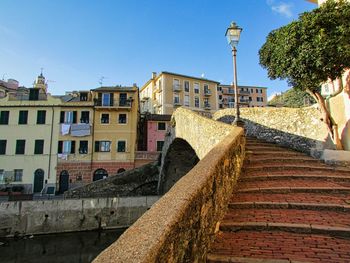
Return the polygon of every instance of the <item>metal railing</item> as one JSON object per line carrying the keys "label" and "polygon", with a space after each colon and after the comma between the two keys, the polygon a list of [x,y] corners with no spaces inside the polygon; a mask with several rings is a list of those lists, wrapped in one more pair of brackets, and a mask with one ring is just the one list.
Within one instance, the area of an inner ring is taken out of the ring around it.
{"label": "metal railing", "polygon": [[133,105],[132,104],[130,100],[116,100],[110,101],[106,103],[101,99],[96,99],[94,100],[94,104],[95,106],[104,107],[122,107],[129,108]]}

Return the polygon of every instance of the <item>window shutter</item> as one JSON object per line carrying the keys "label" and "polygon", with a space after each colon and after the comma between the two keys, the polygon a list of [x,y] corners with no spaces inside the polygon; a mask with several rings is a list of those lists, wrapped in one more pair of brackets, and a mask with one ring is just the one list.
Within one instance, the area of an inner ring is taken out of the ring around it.
{"label": "window shutter", "polygon": [[60,114],[60,123],[64,123],[65,112],[63,111],[61,111]]}
{"label": "window shutter", "polygon": [[98,93],[98,104],[96,105],[102,105],[102,93]]}
{"label": "window shutter", "polygon": [[58,153],[61,154],[62,152],[63,145],[63,141],[58,141]]}
{"label": "window shutter", "polygon": [[114,94],[112,93],[110,93],[110,106],[114,106]]}
{"label": "window shutter", "polygon": [[70,153],[73,154],[75,153],[75,141],[71,141],[71,149]]}
{"label": "window shutter", "polygon": [[73,123],[77,123],[77,111],[73,111]]}
{"label": "window shutter", "polygon": [[99,141],[95,141],[95,152],[99,152],[100,144],[100,142]]}

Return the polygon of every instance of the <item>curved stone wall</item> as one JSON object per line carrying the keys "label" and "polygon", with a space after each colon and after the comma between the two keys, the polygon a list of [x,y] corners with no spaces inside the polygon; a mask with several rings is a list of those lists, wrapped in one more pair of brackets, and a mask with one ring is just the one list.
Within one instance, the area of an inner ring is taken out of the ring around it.
{"label": "curved stone wall", "polygon": [[[208,247],[214,236],[218,224],[226,210],[228,201],[239,176],[245,153],[245,140],[243,129],[206,119],[187,110],[181,109],[175,112],[174,117],[176,135],[190,143],[200,159],[199,163],[176,183],[161,199],[134,224],[113,244],[99,255],[94,261],[95,263],[118,262],[204,262]],[[204,124],[197,127],[198,123]]]}
{"label": "curved stone wall", "polygon": [[[324,148],[335,148],[328,136],[327,128],[321,120],[321,115],[318,109],[313,106],[312,107],[298,108],[240,108],[241,117],[245,123],[244,127],[248,136],[253,136],[270,142],[274,142],[283,146],[313,155],[315,157],[319,158]],[[233,109],[225,109],[216,112],[213,117],[216,120],[220,120],[230,124],[234,120],[235,110]]]}

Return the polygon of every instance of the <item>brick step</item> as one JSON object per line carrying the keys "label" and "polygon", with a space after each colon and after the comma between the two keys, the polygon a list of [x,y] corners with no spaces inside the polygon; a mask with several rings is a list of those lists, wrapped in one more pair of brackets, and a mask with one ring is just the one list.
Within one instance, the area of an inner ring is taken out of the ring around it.
{"label": "brick step", "polygon": [[288,223],[278,223],[256,222],[242,222],[224,221],[220,223],[220,230],[227,232],[235,232],[244,230],[247,231],[282,231],[295,233],[308,234],[315,234],[331,236],[338,237],[350,237],[350,227],[337,227],[320,225]]}
{"label": "brick step", "polygon": [[350,205],[350,192],[346,193],[334,193],[330,194],[314,193],[313,192],[309,193],[304,193],[300,192],[296,194],[292,192],[282,193],[284,194],[277,193],[273,193],[269,194],[257,192],[243,192],[239,193],[235,193],[231,196],[230,203],[247,203],[257,202],[262,203],[266,202],[289,203],[315,203],[335,205],[343,206]]}
{"label": "brick step", "polygon": [[306,155],[301,154],[299,155],[279,155],[278,153],[273,155],[272,156],[268,154],[264,155],[263,154],[259,155],[246,154],[246,158],[245,159],[251,161],[249,162],[253,163],[256,161],[268,161],[279,160],[284,162],[285,161],[299,160],[306,161],[314,161],[319,163],[323,163],[323,161],[314,158]]}
{"label": "brick step", "polygon": [[295,162],[297,163],[284,163],[286,164],[280,163],[276,163],[252,164],[247,165],[241,170],[248,173],[252,172],[261,171],[270,171],[268,172],[277,171],[286,171],[291,170],[295,172],[306,171],[315,171],[319,172],[320,171],[335,172],[339,174],[350,175],[350,171],[348,169],[338,168],[334,168],[330,166],[326,165],[309,163],[306,164],[301,162],[301,163]]}
{"label": "brick step", "polygon": [[243,182],[252,181],[258,181],[277,180],[298,179],[320,180],[337,181],[349,181],[350,183],[350,175],[338,175],[328,174],[324,175],[320,174],[296,174],[292,173],[294,174],[278,174],[268,175],[270,174],[264,175],[255,174],[245,175],[241,176],[239,180]]}
{"label": "brick step", "polygon": [[303,169],[297,170],[291,169],[281,170],[275,169],[277,170],[261,170],[255,171],[257,170],[249,171],[242,171],[242,173],[241,177],[250,176],[255,176],[284,175],[292,175],[296,174],[303,175],[318,175],[323,176],[321,175],[328,176],[349,176],[348,173],[334,171],[330,171],[317,169],[309,169],[307,170]]}
{"label": "brick step", "polygon": [[246,147],[278,147],[286,149],[290,149],[289,148],[285,147],[282,146],[277,144],[265,142],[252,142],[248,141],[250,142],[246,142]]}
{"label": "brick step", "polygon": [[350,194],[350,187],[267,187],[263,188],[247,188],[236,191],[239,193],[266,193],[271,194],[298,193],[317,193],[328,194],[332,193],[341,194]]}
{"label": "brick step", "polygon": [[[284,260],[279,262],[284,263],[285,260],[291,262],[325,262],[323,263],[336,262],[341,263],[350,262],[350,239],[337,238],[323,235],[307,234],[308,235],[281,231],[261,231],[257,232],[251,231],[240,231],[233,233],[234,232],[221,233],[215,237],[217,238],[212,245],[207,256],[207,262],[235,262],[268,263],[266,262],[276,263],[272,260]],[[256,260],[255,261],[234,261],[241,258]],[[224,257],[233,259],[233,261],[225,261]],[[266,261],[257,261],[261,259]],[[222,261],[216,261],[217,259]]]}
{"label": "brick step", "polygon": [[333,188],[346,187],[350,188],[350,182],[346,182],[340,181],[337,182],[323,179],[324,180],[317,180],[306,178],[301,179],[297,178],[290,178],[286,179],[275,180],[255,181],[248,181],[240,182],[238,185],[238,189],[255,188],[261,188],[282,187],[284,188],[289,187],[287,188],[294,187],[322,187]]}
{"label": "brick step", "polygon": [[246,150],[246,155],[249,157],[267,156],[271,157],[275,157],[277,158],[287,156],[309,156],[303,153],[291,151],[273,151],[273,150],[258,152],[260,151],[252,151]]}
{"label": "brick step", "polygon": [[[278,202],[272,201],[274,202],[232,202],[228,204],[228,209],[238,209],[236,210],[243,209],[294,209],[307,210],[322,211],[320,210],[344,212],[349,213],[350,211],[350,204],[345,204],[347,205],[342,204],[322,203],[310,203],[302,202],[298,203],[288,202]],[[350,219],[349,214],[346,216]]]}
{"label": "brick step", "polygon": [[[276,209],[261,208],[229,209],[221,222],[224,225],[234,223],[261,223],[268,224],[272,223],[277,224],[305,224],[313,226],[315,225],[336,228],[334,227],[348,228],[350,232],[350,212],[342,211],[319,210],[303,209],[307,205],[299,206],[295,206],[295,208],[288,208],[288,206],[283,206],[281,203],[279,207],[275,205]],[[348,206],[348,211],[350,211],[350,206]],[[316,206],[312,207],[316,209]],[[287,209],[283,208],[287,207]]]}
{"label": "brick step", "polygon": [[284,148],[279,146],[252,146],[246,145],[246,150],[249,151],[258,152],[271,151],[280,152],[278,151],[286,152],[284,151],[294,152],[294,151],[288,148]]}
{"label": "brick step", "polygon": [[312,166],[318,165],[322,167],[326,167],[328,166],[319,160],[311,158],[300,157],[298,156],[294,156],[292,157],[267,157],[257,158],[253,157],[249,157],[244,160],[244,165],[249,168],[249,167],[258,165],[262,165],[266,166],[272,164],[272,165],[277,164],[282,165],[287,164],[291,164],[296,165],[301,164],[305,166],[310,164]]}
{"label": "brick step", "polygon": [[[291,263],[291,261],[289,260],[285,260],[266,258],[261,258],[241,257],[237,257],[228,255],[220,254],[213,254],[211,253],[207,255],[207,259],[206,262],[209,263]],[[299,261],[298,263],[303,263]]]}

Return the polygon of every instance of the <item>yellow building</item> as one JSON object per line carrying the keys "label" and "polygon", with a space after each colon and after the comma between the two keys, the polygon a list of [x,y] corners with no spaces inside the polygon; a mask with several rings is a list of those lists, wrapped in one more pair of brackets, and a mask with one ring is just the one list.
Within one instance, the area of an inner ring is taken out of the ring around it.
{"label": "yellow building", "polygon": [[148,112],[154,114],[172,114],[177,107],[183,106],[193,110],[202,111],[211,113],[216,111],[218,107],[217,87],[219,82],[202,78],[193,77],[164,71],[159,74],[152,73],[152,78],[141,88],[140,93],[141,104],[140,107],[142,112]]}
{"label": "yellow building", "polygon": [[[240,107],[265,107],[267,104],[267,87],[249,86],[238,86],[238,93],[239,103]],[[232,85],[224,85],[220,84],[218,87],[219,108],[234,108],[235,102],[235,93],[234,89]]]}
{"label": "yellow building", "polygon": [[15,192],[23,186],[22,192],[30,193],[33,192],[42,192],[50,186],[56,186],[57,145],[58,135],[59,107],[60,109],[61,100],[53,97],[46,93],[46,88],[45,79],[41,74],[37,79],[33,88],[28,89],[24,88],[20,88],[14,92],[8,92],[4,98],[0,99],[0,181],[1,187],[13,185],[18,187],[12,188]]}
{"label": "yellow building", "polygon": [[123,87],[119,86],[111,87],[102,87],[92,90],[92,94],[94,102],[93,140],[94,144],[93,157],[92,155],[93,163],[92,167],[93,173],[93,180],[95,180],[130,169],[134,168],[134,163],[137,138],[137,130],[139,106],[139,99],[138,88],[135,84],[133,87]]}

